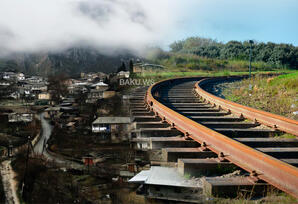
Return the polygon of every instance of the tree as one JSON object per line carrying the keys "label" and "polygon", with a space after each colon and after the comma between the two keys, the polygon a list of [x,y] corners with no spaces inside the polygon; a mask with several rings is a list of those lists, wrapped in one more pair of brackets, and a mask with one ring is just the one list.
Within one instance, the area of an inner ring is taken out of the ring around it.
{"label": "tree", "polygon": [[[234,40],[226,43],[222,43],[208,38],[195,37],[191,37],[181,41],[176,41],[170,45],[171,51],[171,56],[163,55],[155,56],[150,60],[153,61],[156,59],[160,62],[170,62],[174,55],[175,60],[172,64],[178,64],[182,65],[186,63],[189,63],[187,57],[183,56],[183,54],[193,54],[202,57],[210,58],[214,59],[233,60],[248,60],[250,51],[250,44],[248,40],[243,42]],[[264,62],[274,66],[285,66],[289,68],[298,68],[298,47],[290,44],[278,44],[270,42],[266,43],[262,43],[255,42],[252,46],[252,61]]]}
{"label": "tree", "polygon": [[124,62],[123,61],[121,65],[117,70],[117,72],[123,71],[127,71],[126,66]]}
{"label": "tree", "polygon": [[67,94],[68,92],[67,87],[65,83],[65,82],[68,78],[69,77],[64,74],[60,74],[56,75],[53,75],[48,77],[48,83],[49,81],[48,90],[50,91],[52,99],[54,102],[59,103],[61,102],[61,98]]}
{"label": "tree", "polygon": [[221,49],[220,56],[223,59],[243,59],[244,48],[241,42],[235,41],[230,41],[224,45],[223,49]]}
{"label": "tree", "polygon": [[134,67],[133,62],[131,59],[129,62],[129,69],[130,73],[133,73],[133,65]]}
{"label": "tree", "polygon": [[170,44],[171,51],[173,52],[177,52],[183,49],[183,47],[184,41],[175,41],[174,43]]}

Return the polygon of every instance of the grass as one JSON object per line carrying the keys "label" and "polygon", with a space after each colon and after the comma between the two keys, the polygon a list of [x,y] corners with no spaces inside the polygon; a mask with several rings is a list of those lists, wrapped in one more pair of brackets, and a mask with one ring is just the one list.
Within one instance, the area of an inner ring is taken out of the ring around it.
{"label": "grass", "polygon": [[294,135],[287,133],[285,133],[281,135],[276,135],[276,137],[281,138],[291,139],[295,139],[298,138]]}
{"label": "grass", "polygon": [[184,176],[185,179],[190,179],[191,178],[191,174],[187,173],[185,173]]}
{"label": "grass", "polygon": [[244,105],[263,110],[269,112],[287,117],[293,119],[298,120],[298,115],[292,113],[298,110],[298,72],[296,72],[278,76],[274,77],[263,77],[259,75],[252,77],[252,79],[246,79],[241,81],[235,82],[229,87],[223,90],[223,94],[227,99]]}
{"label": "grass", "polygon": [[293,89],[298,92],[298,72],[294,72],[294,73],[287,74],[285,75],[281,75],[277,77],[270,81],[269,85],[272,86],[278,87],[279,86],[283,86],[288,89]]}
{"label": "grass", "polygon": [[292,204],[297,203],[297,199],[296,199],[291,196],[286,194],[287,193],[273,191],[269,191],[266,197],[260,199],[256,199],[246,198],[244,196],[240,194],[234,199],[226,198],[214,198],[209,200],[213,201],[210,203],[219,204],[273,204],[271,203],[280,204]]}
{"label": "grass", "polygon": [[[211,77],[228,76],[243,75],[247,75],[250,73],[244,71],[240,72],[236,72],[227,70],[215,71],[203,71],[205,70],[193,71],[188,69],[184,69],[182,72],[181,69],[169,70],[171,69],[166,69],[163,71],[149,72],[145,72],[141,74],[136,74],[130,77],[137,79],[145,79],[152,80],[156,82],[167,79],[178,77]],[[270,74],[286,73],[290,73],[294,71],[289,70],[285,70],[283,71],[265,71],[267,72],[261,71],[255,71],[251,73],[254,75],[261,74],[265,74],[272,73]]]}
{"label": "grass", "polygon": [[[182,69],[180,68],[192,70],[219,71],[225,69],[231,71],[246,71],[249,65],[249,60],[244,60],[236,59],[232,60],[211,58],[204,57],[193,54],[181,53],[168,53],[168,55],[161,57],[150,57],[147,59],[153,62],[151,63],[159,64],[172,69]],[[271,64],[260,61],[252,61],[252,69],[260,71],[267,71],[275,69],[281,70],[286,68],[286,66],[280,65]]]}
{"label": "grass", "polygon": [[215,197],[212,195],[207,195],[206,203],[219,204],[269,204],[273,203],[280,204],[297,203],[298,200],[290,195],[283,192],[282,192],[274,187],[270,186],[266,186],[268,187],[260,191],[256,191],[255,187],[252,187],[252,189],[248,189],[246,190],[242,189],[235,190],[235,197],[233,198],[221,197]]}

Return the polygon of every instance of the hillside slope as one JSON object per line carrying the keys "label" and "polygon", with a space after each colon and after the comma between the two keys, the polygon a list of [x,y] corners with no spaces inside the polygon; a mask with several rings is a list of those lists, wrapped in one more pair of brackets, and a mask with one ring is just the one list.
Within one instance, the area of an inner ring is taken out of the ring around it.
{"label": "hillside slope", "polygon": [[11,70],[15,70],[23,72],[27,74],[36,74],[45,76],[56,73],[63,72],[68,74],[71,76],[77,75],[81,72],[89,72],[94,71],[107,73],[111,72],[116,71],[121,64],[121,60],[127,60],[133,56],[126,54],[114,56],[105,56],[94,50],[89,49],[77,48],[73,48],[66,51],[59,53],[49,53],[27,54],[18,54],[5,59],[0,59],[0,71]]}

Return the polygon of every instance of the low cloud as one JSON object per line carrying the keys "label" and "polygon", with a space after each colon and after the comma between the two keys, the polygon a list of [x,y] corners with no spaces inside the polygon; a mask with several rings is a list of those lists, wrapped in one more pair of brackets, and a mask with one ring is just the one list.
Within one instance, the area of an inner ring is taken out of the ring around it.
{"label": "low cloud", "polygon": [[137,53],[141,53],[146,46],[161,45],[175,30],[182,21],[186,14],[189,7],[195,1],[189,0],[186,7],[184,1],[176,0],[68,0],[0,0],[0,57],[14,53],[19,53],[54,52],[58,52],[72,47],[83,46],[95,48],[104,54],[112,54],[120,51],[127,50]]}

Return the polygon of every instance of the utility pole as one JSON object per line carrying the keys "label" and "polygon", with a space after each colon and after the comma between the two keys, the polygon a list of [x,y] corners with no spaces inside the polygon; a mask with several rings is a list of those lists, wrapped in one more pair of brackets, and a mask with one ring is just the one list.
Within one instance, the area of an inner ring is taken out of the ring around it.
{"label": "utility pole", "polygon": [[254,43],[253,40],[249,40],[250,46],[249,62],[249,77],[251,80],[251,68],[252,54],[252,44]]}
{"label": "utility pole", "polygon": [[26,163],[25,168],[23,183],[22,188],[22,197],[24,200],[25,196],[25,189],[27,188],[26,184],[26,180],[28,168],[28,164],[29,158],[30,149],[29,149],[31,144],[30,140],[30,136],[28,136],[27,147]]}

